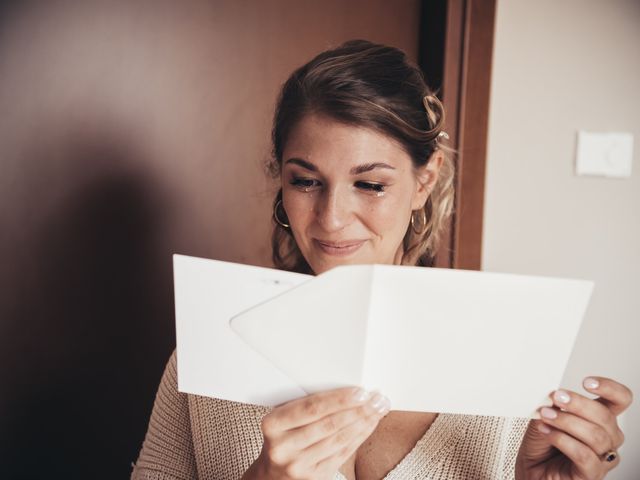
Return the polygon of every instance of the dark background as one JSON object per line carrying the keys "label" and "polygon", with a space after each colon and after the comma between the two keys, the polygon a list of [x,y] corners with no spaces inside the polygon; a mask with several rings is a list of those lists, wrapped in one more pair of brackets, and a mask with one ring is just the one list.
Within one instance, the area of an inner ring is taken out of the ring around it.
{"label": "dark background", "polygon": [[423,62],[433,86],[438,87],[441,77],[445,2],[357,0],[347,1],[121,1],[88,1],[6,2],[0,6],[0,413],[0,478],[127,478],[142,444],[158,381],[175,343],[171,259],[172,252],[269,266],[270,205],[275,189],[262,168],[268,156],[271,115],[279,86],[292,70],[320,51],[355,37],[396,45]]}

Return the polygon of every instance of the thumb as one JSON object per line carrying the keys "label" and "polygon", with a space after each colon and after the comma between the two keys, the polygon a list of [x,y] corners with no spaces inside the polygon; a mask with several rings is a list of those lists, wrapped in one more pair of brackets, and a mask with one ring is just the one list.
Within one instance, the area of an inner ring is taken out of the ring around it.
{"label": "thumb", "polygon": [[555,452],[554,447],[548,442],[548,436],[540,431],[540,428],[550,428],[540,420],[531,420],[524,437],[521,446],[521,454],[523,455],[523,459],[527,462],[539,463],[545,461],[553,456]]}

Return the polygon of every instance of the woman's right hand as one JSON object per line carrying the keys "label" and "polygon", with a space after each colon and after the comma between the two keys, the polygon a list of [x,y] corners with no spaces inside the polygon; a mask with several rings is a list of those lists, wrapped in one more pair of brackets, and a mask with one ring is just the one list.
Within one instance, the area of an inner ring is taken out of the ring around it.
{"label": "woman's right hand", "polygon": [[342,464],[343,465],[374,430],[381,418],[389,412],[390,407],[389,400],[378,393],[370,394],[359,388],[348,387],[322,392],[289,402],[275,408],[262,419],[262,430],[264,442],[261,454],[242,478],[247,479],[332,479]]}

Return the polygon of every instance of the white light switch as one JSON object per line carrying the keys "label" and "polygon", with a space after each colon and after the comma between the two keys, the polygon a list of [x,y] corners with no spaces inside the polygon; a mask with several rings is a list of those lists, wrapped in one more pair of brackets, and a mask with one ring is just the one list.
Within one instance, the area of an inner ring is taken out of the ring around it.
{"label": "white light switch", "polygon": [[578,135],[576,170],[577,175],[591,175],[622,178],[630,177],[631,173],[633,148],[633,136],[629,133],[596,133],[580,131]]}

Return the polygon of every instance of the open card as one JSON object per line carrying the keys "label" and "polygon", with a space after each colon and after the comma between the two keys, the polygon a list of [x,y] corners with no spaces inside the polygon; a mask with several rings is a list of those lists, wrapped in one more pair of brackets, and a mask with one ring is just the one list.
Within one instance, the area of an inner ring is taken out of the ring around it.
{"label": "open card", "polygon": [[346,385],[357,385],[379,390],[390,398],[393,409],[497,416],[530,417],[540,405],[549,403],[548,394],[559,386],[594,284],[583,281],[443,269],[377,265],[358,265],[337,267],[234,317],[230,325],[243,340],[308,393]]}
{"label": "open card", "polygon": [[391,399],[392,409],[467,414],[530,417],[537,407],[548,402],[547,394],[558,388],[593,287],[592,282],[430,268],[370,265],[342,266],[315,277],[266,268],[174,255],[178,376],[178,388],[183,392],[260,405],[273,406],[320,390],[353,384],[380,390]]}

